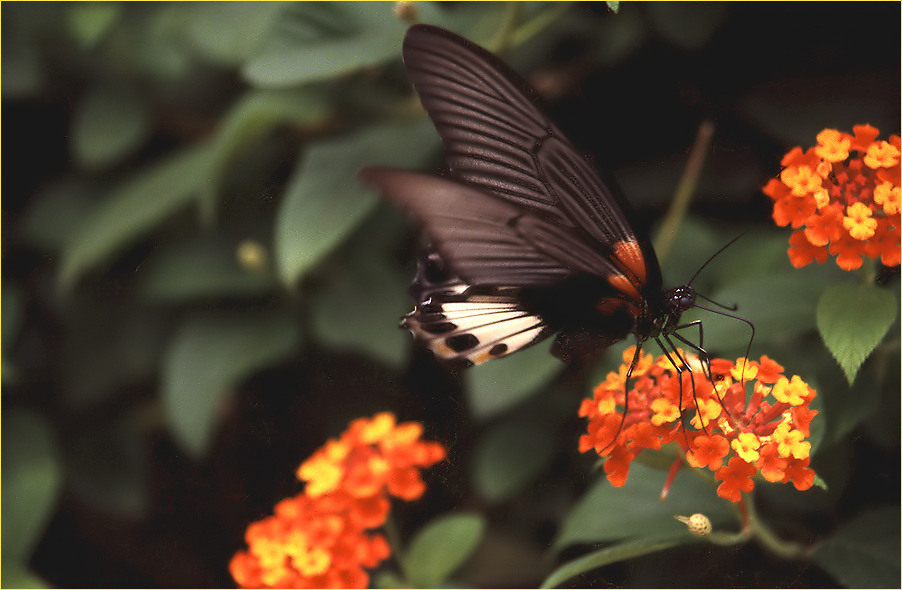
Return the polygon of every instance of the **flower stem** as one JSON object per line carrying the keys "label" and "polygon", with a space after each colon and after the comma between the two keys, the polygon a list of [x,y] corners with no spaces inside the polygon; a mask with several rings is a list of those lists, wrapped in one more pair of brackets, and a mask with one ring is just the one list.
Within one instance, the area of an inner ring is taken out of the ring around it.
{"label": "flower stem", "polygon": [[522,6],[517,2],[505,3],[502,17],[502,21],[494,38],[489,45],[491,52],[495,54],[504,53],[515,45],[514,38],[515,33],[522,16]]}
{"label": "flower stem", "polygon": [[763,547],[769,550],[773,553],[785,559],[795,559],[803,556],[804,552],[804,547],[799,544],[782,540],[758,517],[754,504],[750,496],[743,497],[749,501],[745,502],[748,516],[748,531]]}
{"label": "flower stem", "polygon": [[409,577],[406,557],[403,551],[403,545],[398,527],[392,514],[390,512],[383,526],[383,529],[392,552],[405,579]]}
{"label": "flower stem", "polygon": [[542,31],[569,9],[570,2],[553,2],[548,9],[538,14],[534,17],[528,20],[518,27],[514,34],[513,43],[514,46],[522,45],[532,37]]}
{"label": "flower stem", "polygon": [[877,276],[877,264],[875,259],[865,257],[859,272],[859,276],[862,284],[873,285]]}
{"label": "flower stem", "polygon": [[686,167],[676,189],[672,203],[657,233],[654,243],[659,262],[663,262],[671,248],[677,232],[687,212],[695,191],[705,159],[706,154],[710,146],[714,131],[714,124],[710,121],[703,121],[699,126],[695,141],[691,149]]}

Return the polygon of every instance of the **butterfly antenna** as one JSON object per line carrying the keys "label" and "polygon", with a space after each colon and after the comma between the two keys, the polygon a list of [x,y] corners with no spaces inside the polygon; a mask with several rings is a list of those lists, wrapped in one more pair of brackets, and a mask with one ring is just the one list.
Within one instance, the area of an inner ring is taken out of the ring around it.
{"label": "butterfly antenna", "polygon": [[691,285],[697,276],[720,254],[746,234],[748,230],[741,233],[724,245],[706,260],[691,278],[686,285]]}
{"label": "butterfly antenna", "polygon": [[738,307],[736,304],[728,305],[716,301],[696,291],[696,296],[701,298],[723,309],[730,311],[737,311]]}
{"label": "butterfly antenna", "polygon": [[[743,360],[741,372],[741,383],[744,388],[744,381],[745,371],[755,333],[755,329],[753,323],[749,320],[735,314],[728,313],[700,305],[695,305],[700,309],[708,311],[712,313],[741,321],[747,324],[751,330],[751,334]],[[706,260],[691,278],[687,284],[690,285],[705,268],[720,254],[746,234],[749,230],[745,230],[725,244]],[[713,300],[701,294],[696,292],[697,296],[714,305],[724,310],[735,311],[739,308],[735,304],[729,306]],[[717,397],[720,405],[726,409],[718,393]]]}

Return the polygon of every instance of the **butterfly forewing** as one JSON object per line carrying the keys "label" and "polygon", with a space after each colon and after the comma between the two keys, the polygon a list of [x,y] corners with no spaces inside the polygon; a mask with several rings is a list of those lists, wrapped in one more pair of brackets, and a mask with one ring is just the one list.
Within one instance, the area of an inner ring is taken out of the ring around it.
{"label": "butterfly forewing", "polygon": [[561,226],[580,228],[588,237],[593,249],[603,252],[618,265],[625,278],[639,289],[648,284],[652,290],[660,290],[660,270],[650,245],[637,239],[620,196],[609,184],[605,184],[549,119],[537,108],[526,83],[503,63],[485,50],[449,32],[426,25],[411,27],[405,38],[403,53],[409,76],[443,141],[451,173],[470,185],[479,187]]}

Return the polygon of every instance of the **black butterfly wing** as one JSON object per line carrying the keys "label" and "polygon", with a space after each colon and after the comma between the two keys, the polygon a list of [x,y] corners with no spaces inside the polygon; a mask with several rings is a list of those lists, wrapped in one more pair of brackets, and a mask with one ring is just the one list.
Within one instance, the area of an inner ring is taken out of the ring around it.
{"label": "black butterfly wing", "polygon": [[412,293],[417,303],[416,309],[405,318],[404,324],[435,353],[444,359],[464,359],[476,364],[512,353],[541,339],[562,327],[554,312],[557,307],[567,309],[573,298],[557,289],[577,276],[602,277],[618,273],[617,266],[600,253],[588,247],[586,238],[573,231],[566,231],[495,195],[456,181],[413,172],[371,166],[361,171],[359,177],[364,183],[377,189],[398,207],[407,211],[419,224],[430,238],[435,252],[421,260]]}
{"label": "black butterfly wing", "polygon": [[533,287],[553,285],[579,273],[600,276],[618,273],[617,265],[587,244],[587,240],[577,232],[565,230],[536,216],[520,207],[479,189],[456,181],[419,173],[379,167],[369,167],[360,172],[359,177],[364,183],[376,188],[392,202],[409,213],[421,226],[452,271],[469,285],[480,286]]}
{"label": "black butterfly wing", "polygon": [[622,201],[611,183],[606,185],[553,124],[538,110],[524,81],[490,53],[445,30],[421,24],[409,29],[402,50],[408,74],[444,143],[452,177],[447,179],[383,168],[367,168],[359,176],[417,219],[435,247],[432,263],[442,265],[444,276],[435,282],[425,278],[429,264],[421,264],[412,291],[418,306],[404,321],[414,334],[442,358],[463,359],[476,363],[512,352],[560,330],[554,353],[565,358],[605,348],[633,329],[636,316],[643,313],[649,297],[660,297],[660,269],[650,244],[636,237]]}
{"label": "black butterfly wing", "polygon": [[618,282],[634,286],[629,291],[656,292],[661,290],[660,269],[653,250],[646,240],[637,238],[628,217],[625,203],[611,183],[605,183],[556,127],[536,106],[528,85],[513,71],[489,52],[450,32],[427,25],[415,25],[408,30],[403,44],[403,56],[408,75],[444,143],[447,161],[453,175],[470,185],[482,188],[513,204],[531,211],[559,227],[579,228],[589,238],[588,244],[614,262],[622,276]]}

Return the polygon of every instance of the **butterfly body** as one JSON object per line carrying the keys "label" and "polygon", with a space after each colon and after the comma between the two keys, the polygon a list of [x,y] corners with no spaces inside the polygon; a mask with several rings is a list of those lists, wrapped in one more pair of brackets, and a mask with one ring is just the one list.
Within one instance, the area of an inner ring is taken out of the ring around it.
{"label": "butterfly body", "polygon": [[591,355],[634,333],[639,343],[677,329],[682,312],[694,305],[695,293],[690,285],[664,291],[660,267],[649,241],[634,231],[626,203],[612,183],[604,181],[537,106],[525,81],[489,52],[452,33],[427,25],[414,25],[404,39],[403,56],[411,80],[442,139],[450,173],[443,177],[378,167],[362,169],[360,178],[413,216],[430,240],[429,249],[420,261],[416,280],[410,289],[417,306],[402,323],[440,357],[478,363],[507,355],[557,333],[552,353],[566,360]]}

